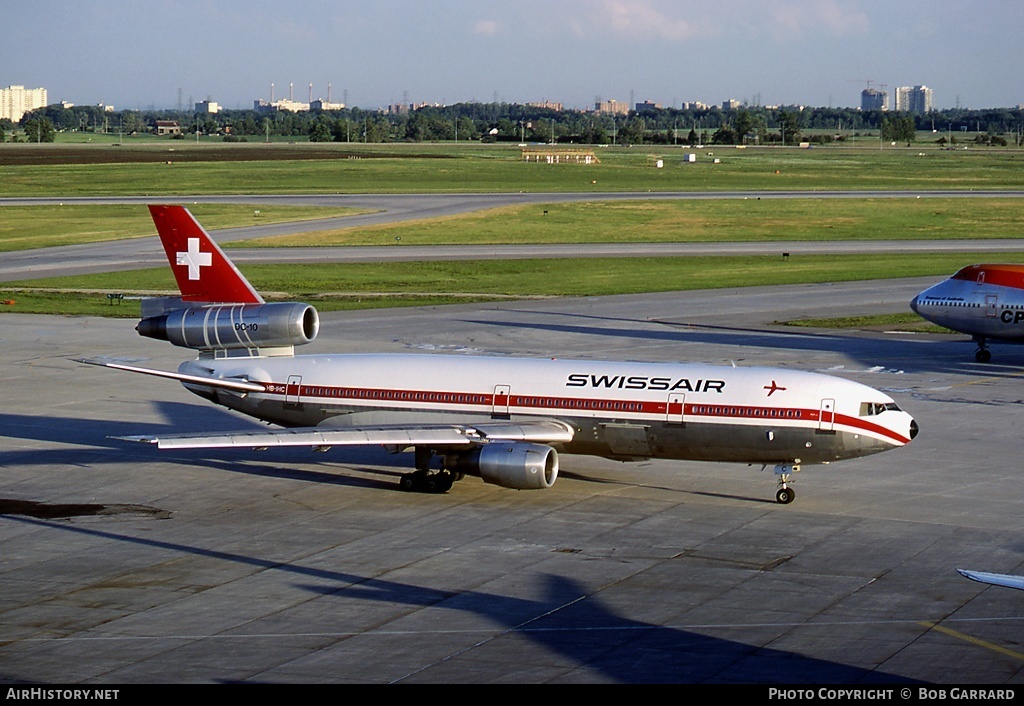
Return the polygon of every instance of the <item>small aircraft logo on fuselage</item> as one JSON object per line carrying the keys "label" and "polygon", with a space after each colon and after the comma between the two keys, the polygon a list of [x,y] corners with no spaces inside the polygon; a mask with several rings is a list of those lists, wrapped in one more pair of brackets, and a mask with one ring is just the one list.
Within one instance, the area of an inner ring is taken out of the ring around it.
{"label": "small aircraft logo on fuselage", "polygon": [[769,397],[777,391],[784,391],[788,388],[784,387],[778,386],[775,380],[772,381],[770,386],[766,386],[762,389],[768,390],[767,396]]}

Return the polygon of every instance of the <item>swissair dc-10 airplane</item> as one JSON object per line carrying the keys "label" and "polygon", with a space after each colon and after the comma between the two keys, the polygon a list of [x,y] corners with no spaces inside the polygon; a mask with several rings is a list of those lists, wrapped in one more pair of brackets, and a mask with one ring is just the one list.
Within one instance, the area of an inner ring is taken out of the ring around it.
{"label": "swissair dc-10 airplane", "polygon": [[978,345],[975,357],[978,362],[987,363],[992,357],[987,345],[988,340],[1024,342],[1024,265],[1006,264],[977,264],[962,268],[951,277],[923,291],[912,300],[910,306],[919,315],[932,322],[955,331],[971,335]]}
{"label": "swissair dc-10 airplane", "polygon": [[916,436],[919,426],[888,395],[859,383],[821,374],[769,368],[741,368],[705,365],[418,354],[294,355],[294,346],[311,342],[318,333],[319,317],[314,307],[300,303],[266,303],[187,210],[179,206],[149,206],[182,296],[144,301],[138,333],[199,352],[173,372],[96,361],[84,362],[178,380],[193,394],[283,428],[232,433],[121,437],[157,445],[160,449],[305,446],[319,450],[346,445],[382,445],[393,452],[414,451],[414,470],[401,476],[401,489],[443,493],[466,474],[512,489],[544,489],[556,482],[559,451],[624,460],[655,458],[773,465],[778,479],[777,502],[792,502],[791,474],[803,465],[860,457],[904,446]]}

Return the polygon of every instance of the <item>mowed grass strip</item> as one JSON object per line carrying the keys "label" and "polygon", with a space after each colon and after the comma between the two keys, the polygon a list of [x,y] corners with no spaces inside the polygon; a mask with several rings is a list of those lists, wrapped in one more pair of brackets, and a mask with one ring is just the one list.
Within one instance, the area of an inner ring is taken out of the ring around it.
{"label": "mowed grass strip", "polygon": [[[579,243],[876,240],[979,238],[1007,239],[1023,237],[1020,225],[1024,220],[1024,198],[907,198],[777,199],[765,198],[598,201],[512,206],[456,216],[387,225],[319,231],[229,243],[225,247]],[[12,206],[0,208],[0,252],[42,247],[151,236],[156,233],[145,205]],[[368,212],[355,208],[201,204],[188,205],[207,230],[348,216]]]}
{"label": "mowed grass strip", "polygon": [[[156,236],[156,231],[148,210],[143,204],[123,205],[6,206],[0,209],[0,252],[152,236]],[[205,227],[209,230],[347,216],[367,212],[359,209],[334,207],[307,207],[247,205],[192,204],[189,208]]]}
{"label": "mowed grass strip", "polygon": [[[268,299],[309,301],[324,311],[342,309],[490,300],[511,297],[597,296],[683,290],[725,288],[948,275],[977,256],[960,253],[935,253],[910,256],[885,254],[801,256],[639,258],[600,258],[322,264],[316,265],[252,265],[240,269]],[[130,297],[143,292],[176,291],[169,268],[151,269],[75,277],[56,278],[20,283],[17,288],[0,288],[0,299],[16,301],[0,311],[138,316],[130,298],[119,305],[109,304],[105,293],[122,293]],[[42,290],[63,290],[64,303],[47,301],[42,311],[30,309],[29,296]],[[985,258],[994,261],[1020,261],[1018,253],[988,253]],[[74,308],[77,301],[91,302],[89,311]]]}
{"label": "mowed grass strip", "polygon": [[[426,157],[422,145],[382,145],[375,149],[354,146],[309,146],[311,156],[319,149],[323,159],[265,159],[254,145],[251,162],[244,159],[247,147],[239,144],[238,161],[219,161],[212,151],[210,161],[177,162],[170,152],[166,162],[81,164],[4,164],[0,144],[0,196],[63,196],[229,194],[578,192],[645,191],[949,189],[971,190],[1024,188],[1024,150],[939,151],[934,145],[893,149],[853,149],[834,147],[810,150],[783,148],[707,148],[699,150],[671,146],[589,147],[601,161],[595,165],[524,162],[517,147],[502,145],[474,147],[439,145]],[[687,152],[697,152],[697,162],[688,164],[683,158]],[[365,159],[351,151],[364,149]]]}
{"label": "mowed grass strip", "polygon": [[1021,238],[1024,219],[1024,198],[896,198],[775,199],[765,198],[598,201],[511,206],[480,212],[420,221],[297,234],[230,243],[227,247],[264,247],[397,245],[683,242],[903,240]]}

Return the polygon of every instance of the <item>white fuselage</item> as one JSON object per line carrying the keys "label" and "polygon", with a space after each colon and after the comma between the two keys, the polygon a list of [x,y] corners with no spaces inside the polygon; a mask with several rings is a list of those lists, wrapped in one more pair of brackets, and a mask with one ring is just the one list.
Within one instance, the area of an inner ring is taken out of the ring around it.
{"label": "white fuselage", "polygon": [[1024,341],[1024,267],[1017,265],[974,265],[962,269],[953,276],[923,291],[911,301],[911,308],[922,317],[946,328],[971,335],[980,340]]}
{"label": "white fuselage", "polygon": [[917,432],[916,424],[883,393],[852,381],[820,374],[774,369],[678,364],[430,355],[310,355],[197,359],[183,364],[178,372],[208,377],[242,378],[264,384],[265,392],[235,392],[186,383],[190,390],[242,413],[287,427],[321,426],[342,427],[437,421],[558,419],[572,426],[575,432],[572,441],[558,446],[566,452],[625,459],[663,458],[761,463],[819,463],[875,453],[908,443]]}

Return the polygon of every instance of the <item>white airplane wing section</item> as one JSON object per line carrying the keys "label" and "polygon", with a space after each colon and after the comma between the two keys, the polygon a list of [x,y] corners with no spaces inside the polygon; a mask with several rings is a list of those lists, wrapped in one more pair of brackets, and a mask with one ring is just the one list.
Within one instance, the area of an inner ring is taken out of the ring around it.
{"label": "white airplane wing section", "polygon": [[204,433],[113,437],[121,440],[154,444],[163,449],[230,448],[260,448],[301,446],[318,447],[368,445],[382,445],[402,449],[415,446],[445,447],[450,446],[466,447],[501,441],[518,441],[542,443],[559,443],[572,441],[574,431],[570,425],[556,420],[538,420],[531,422],[512,423],[501,422],[466,425],[392,425],[344,428],[319,427],[236,432],[212,434]]}
{"label": "white airplane wing section", "polygon": [[1024,590],[1024,577],[1020,576],[982,572],[968,570],[958,569],[959,573],[969,579],[983,583]]}

